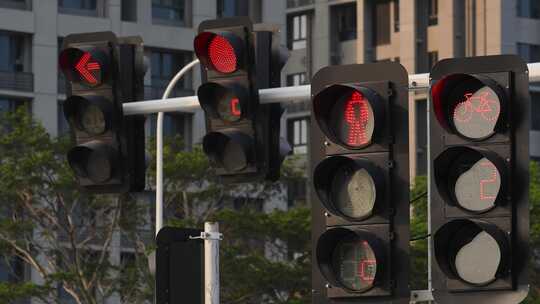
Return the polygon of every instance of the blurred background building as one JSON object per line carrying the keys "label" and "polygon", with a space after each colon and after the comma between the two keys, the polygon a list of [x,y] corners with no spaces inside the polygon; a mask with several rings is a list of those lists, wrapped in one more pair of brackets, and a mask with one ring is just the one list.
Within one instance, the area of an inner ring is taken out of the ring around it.
{"label": "blurred background building", "polygon": [[[198,25],[202,20],[220,17],[248,15],[255,22],[273,23],[282,26],[282,41],[291,49],[291,56],[283,72],[283,84],[288,86],[307,84],[317,70],[327,65],[387,61],[399,61],[411,73],[427,73],[437,61],[445,58],[497,54],[519,54],[528,62],[540,62],[540,1],[530,0],[272,0],[0,0],[0,111],[9,111],[19,107],[27,107],[53,136],[64,134],[69,130],[62,113],[62,103],[65,98],[64,80],[58,71],[57,56],[63,39],[67,34],[110,30],[121,36],[140,35],[144,39],[149,65],[145,80],[145,99],[159,99],[169,79],[185,64],[194,59],[192,43]],[[410,143],[411,177],[427,173],[427,92],[410,93]],[[283,133],[293,147],[293,153],[303,158],[308,152],[309,126],[309,108],[307,104],[289,105],[282,121]],[[187,146],[200,142],[205,133],[203,112],[192,113],[170,113],[165,116],[165,135],[182,135]],[[540,160],[540,85],[531,84],[532,107],[531,156]],[[174,96],[193,95],[199,82],[198,68],[175,89]],[[306,183],[288,185],[287,206],[306,200]],[[0,280],[12,280],[16,277],[0,261]],[[11,265],[26,279],[36,280],[37,274],[25,273],[25,266]],[[149,136],[155,135],[155,119],[152,115],[146,122]],[[68,296],[59,290],[60,303],[70,303]],[[122,245],[115,254],[119,261],[122,257]],[[118,303],[113,299],[106,303]]]}

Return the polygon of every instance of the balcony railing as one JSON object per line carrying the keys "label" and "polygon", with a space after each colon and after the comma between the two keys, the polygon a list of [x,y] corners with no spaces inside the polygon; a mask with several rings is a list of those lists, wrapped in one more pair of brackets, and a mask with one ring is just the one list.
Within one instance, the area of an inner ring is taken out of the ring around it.
{"label": "balcony railing", "polygon": [[[144,91],[144,99],[146,100],[161,99],[165,90],[165,88],[164,87],[152,86],[145,86]],[[190,96],[194,95],[194,91],[192,89],[180,88],[174,88],[169,97],[175,97]]]}
{"label": "balcony railing", "polygon": [[18,9],[25,10],[29,10],[30,8],[30,3],[27,1],[4,0],[0,0],[0,8]]}
{"label": "balcony railing", "polygon": [[314,1],[312,0],[287,0],[287,8],[294,8],[302,6],[310,5],[314,3]]}
{"label": "balcony railing", "polygon": [[0,89],[3,89],[21,91],[32,92],[34,87],[34,77],[33,73],[22,72],[0,71]]}

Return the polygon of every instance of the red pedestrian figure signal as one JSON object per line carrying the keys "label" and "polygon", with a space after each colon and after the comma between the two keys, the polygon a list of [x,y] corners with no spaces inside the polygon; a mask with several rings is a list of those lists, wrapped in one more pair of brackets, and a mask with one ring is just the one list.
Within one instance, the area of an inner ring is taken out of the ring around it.
{"label": "red pedestrian figure signal", "polygon": [[350,97],[345,104],[345,120],[349,125],[348,144],[351,146],[358,146],[366,144],[369,140],[366,135],[366,127],[369,121],[369,107],[364,97],[360,92],[354,91]]}

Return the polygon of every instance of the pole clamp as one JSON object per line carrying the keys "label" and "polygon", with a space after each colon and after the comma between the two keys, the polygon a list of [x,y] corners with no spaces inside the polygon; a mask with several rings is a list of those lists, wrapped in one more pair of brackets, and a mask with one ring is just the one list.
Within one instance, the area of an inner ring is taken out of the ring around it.
{"label": "pole clamp", "polygon": [[200,236],[191,236],[188,238],[193,239],[214,240],[223,240],[223,234],[218,232],[201,232]]}

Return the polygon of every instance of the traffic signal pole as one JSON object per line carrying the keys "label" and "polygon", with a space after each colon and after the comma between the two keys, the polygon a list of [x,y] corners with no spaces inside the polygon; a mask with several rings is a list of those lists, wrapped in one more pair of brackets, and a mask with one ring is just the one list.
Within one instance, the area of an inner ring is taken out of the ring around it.
{"label": "traffic signal pole", "polygon": [[[197,96],[192,96],[173,98],[167,98],[165,95],[163,99],[150,100],[126,103],[123,104],[123,116],[172,112],[194,112],[201,109]],[[259,90],[260,104],[283,103],[293,103],[308,102],[311,98],[311,85],[301,85],[303,86],[263,89]],[[424,91],[428,90],[430,81],[428,72],[421,74],[417,74],[409,75],[409,91]],[[426,301],[433,300],[430,290],[419,290],[415,291],[411,291],[411,301]],[[528,63],[529,77],[529,82],[540,82],[540,63]],[[162,201],[157,199],[156,204],[156,216],[156,234],[162,226]],[[158,166],[157,178],[159,183],[162,183],[162,166]],[[157,158],[162,160],[162,149],[159,147]],[[184,68],[189,69],[195,65],[194,61]],[[430,164],[428,164],[428,172],[431,172]],[[174,86],[172,81],[170,87]],[[162,187],[160,196],[162,198]],[[428,212],[428,222],[430,221]],[[158,128],[158,134],[161,132]]]}
{"label": "traffic signal pole", "polygon": [[[123,106],[124,115],[132,115],[149,114],[161,112],[195,112],[201,108],[199,104],[197,96],[182,97],[142,101],[138,102],[124,103]],[[311,85],[302,85],[300,86],[288,87],[264,89],[259,90],[260,104],[279,103],[292,103],[309,101]],[[429,73],[415,74],[409,75],[409,91],[424,91],[429,89]],[[529,75],[529,82],[540,82],[540,62],[538,63],[528,63]]]}

